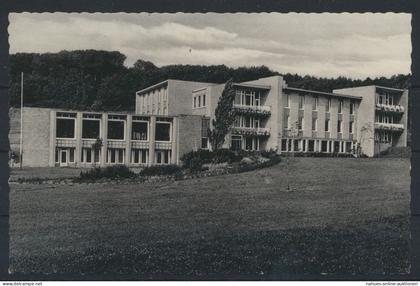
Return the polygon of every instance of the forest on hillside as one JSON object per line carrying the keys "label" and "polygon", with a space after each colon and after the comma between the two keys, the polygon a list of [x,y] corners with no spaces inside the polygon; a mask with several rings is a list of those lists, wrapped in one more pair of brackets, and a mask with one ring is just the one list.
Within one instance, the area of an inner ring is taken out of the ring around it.
{"label": "forest on hillside", "polygon": [[[21,72],[24,72],[24,106],[30,106],[102,111],[113,110],[133,110],[135,105],[135,92],[149,86],[168,79],[188,80],[215,83],[223,83],[232,77],[235,82],[247,81],[274,75],[281,75],[265,66],[231,68],[224,65],[205,66],[201,65],[169,65],[158,67],[151,62],[139,59],[131,68],[124,65],[126,56],[119,52],[115,52],[92,50],[79,50],[77,51],[64,51],[57,53],[18,53],[10,56],[11,78],[11,106],[20,106],[20,90]],[[357,80],[344,77],[332,78],[322,78],[306,75],[290,74],[282,74],[289,86],[328,92],[334,89],[375,84],[396,88],[407,88],[409,83],[410,75],[395,75],[389,78],[383,77],[371,79]]]}

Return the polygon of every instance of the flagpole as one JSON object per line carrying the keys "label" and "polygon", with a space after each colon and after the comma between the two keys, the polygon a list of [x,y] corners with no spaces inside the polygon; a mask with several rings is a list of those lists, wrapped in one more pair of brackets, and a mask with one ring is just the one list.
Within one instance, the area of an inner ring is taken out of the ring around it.
{"label": "flagpole", "polygon": [[20,161],[19,159],[20,165],[20,169],[22,169],[23,150],[23,75],[24,75],[22,71],[21,73],[21,100],[20,119]]}

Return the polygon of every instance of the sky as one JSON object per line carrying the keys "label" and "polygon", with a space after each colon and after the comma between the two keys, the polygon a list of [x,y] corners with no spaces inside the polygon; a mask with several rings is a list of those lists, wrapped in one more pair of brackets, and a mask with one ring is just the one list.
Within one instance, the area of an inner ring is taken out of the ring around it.
{"label": "sky", "polygon": [[205,65],[224,64],[231,67],[267,65],[270,69],[283,73],[294,73],[325,77],[343,76],[362,79],[367,77],[390,76],[394,74],[406,74],[410,73],[411,57],[411,14],[380,13],[353,14],[349,13],[336,14],[328,13],[316,14],[290,13],[286,14],[276,13],[241,13],[219,14],[215,13],[195,14],[178,13],[174,14],[142,13],[133,14],[121,13],[110,14],[68,13],[14,13],[9,15],[9,33],[10,53],[27,52],[57,52],[63,50],[92,49],[119,51],[127,56],[126,65],[130,66],[138,59],[150,61],[159,66],[171,64],[192,64]]}

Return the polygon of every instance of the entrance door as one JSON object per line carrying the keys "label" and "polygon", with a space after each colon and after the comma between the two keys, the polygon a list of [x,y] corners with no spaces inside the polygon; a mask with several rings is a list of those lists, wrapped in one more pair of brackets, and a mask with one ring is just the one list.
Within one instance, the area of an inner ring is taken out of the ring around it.
{"label": "entrance door", "polygon": [[68,150],[60,150],[60,162],[59,160],[60,166],[68,166]]}
{"label": "entrance door", "polygon": [[233,150],[237,151],[242,149],[242,137],[240,136],[234,136],[234,134],[231,138],[231,146],[232,150]]}

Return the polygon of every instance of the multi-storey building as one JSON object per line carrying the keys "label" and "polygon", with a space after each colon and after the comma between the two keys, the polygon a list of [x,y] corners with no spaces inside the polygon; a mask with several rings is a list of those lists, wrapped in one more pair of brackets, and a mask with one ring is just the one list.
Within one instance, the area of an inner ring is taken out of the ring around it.
{"label": "multi-storey building", "polygon": [[[406,146],[407,101],[408,91],[381,87],[360,87],[337,90],[333,92],[322,92],[289,87],[281,76],[273,76],[252,81],[233,84],[236,93],[234,108],[236,112],[236,119],[229,133],[226,138],[224,147],[233,149],[256,150],[276,150],[280,153],[297,152],[345,153],[354,153],[359,152],[371,157],[392,146]],[[168,93],[168,101],[171,97],[176,98],[171,107],[174,111],[182,109],[184,113],[203,116],[202,148],[209,148],[206,130],[206,126],[212,129],[211,122],[215,117],[216,106],[224,88],[224,84],[213,84],[197,83],[198,89],[190,82],[179,83],[184,89],[179,92]],[[144,95],[157,94],[153,87],[137,92],[137,101],[144,102]],[[154,87],[167,86],[167,81]],[[138,108],[138,112],[146,114],[142,109]]]}
{"label": "multi-storey building", "polygon": [[[104,113],[35,108],[23,108],[23,166],[87,166],[117,164],[136,166],[159,164],[179,164],[181,156],[189,151],[201,148],[211,148],[207,135],[215,115],[215,110],[225,85],[189,81],[167,80],[137,92],[135,112]],[[393,146],[404,147],[407,143],[407,119],[408,91],[377,86],[358,87],[322,92],[289,87],[280,75],[234,84],[235,96],[233,104],[236,118],[227,136],[223,147],[238,150],[275,150],[279,153],[301,152],[306,153],[354,153],[359,152],[371,157]],[[12,151],[18,152],[19,148],[19,127],[20,109],[10,109],[11,127],[10,138]],[[98,149],[98,138],[101,144]]]}
{"label": "multi-storey building", "polygon": [[210,85],[208,83],[174,80],[170,79],[154,85],[137,92],[136,93],[136,104],[135,113],[149,115],[147,114],[160,115],[165,115],[174,116],[182,114],[191,114],[191,104],[190,97],[185,95],[191,95],[192,90]]}
{"label": "multi-storey building", "polygon": [[338,92],[361,97],[362,98],[359,109],[359,122],[357,125],[357,132],[358,136],[357,141],[361,146],[363,153],[369,156],[373,156],[392,147],[403,147],[407,146],[407,130],[408,90],[397,89],[379,86],[366,86],[362,87],[358,87],[335,90],[335,92]]}

